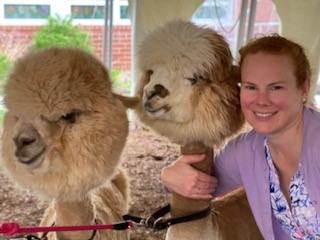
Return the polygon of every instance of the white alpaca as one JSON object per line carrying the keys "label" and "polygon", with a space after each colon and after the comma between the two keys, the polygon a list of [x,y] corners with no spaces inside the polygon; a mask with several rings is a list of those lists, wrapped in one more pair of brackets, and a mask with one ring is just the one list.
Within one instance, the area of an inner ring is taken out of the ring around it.
{"label": "white alpaca", "polygon": [[[128,122],[125,108],[112,92],[112,85],[106,68],[95,58],[84,51],[68,48],[50,48],[29,53],[17,62],[9,78],[5,91],[4,102],[9,111],[5,114],[3,140],[3,159],[1,163],[12,180],[25,189],[31,190],[39,196],[51,202],[44,215],[41,225],[48,226],[107,224],[122,221],[122,215],[128,211],[128,182],[126,174],[121,167],[121,153],[124,146],[128,132]],[[87,231],[49,233],[49,239],[70,239],[74,240],[99,239],[121,240],[128,239],[128,231],[120,231],[102,230],[97,232]]]}
{"label": "white alpaca", "polygon": [[[137,84],[136,94],[142,99],[136,110],[136,115],[141,122],[158,133],[183,146],[201,143],[205,146],[200,152],[209,152],[214,145],[218,145],[238,131],[243,125],[244,119],[241,113],[239,102],[239,89],[236,84],[235,75],[236,68],[232,64],[232,57],[228,45],[222,36],[209,29],[197,27],[189,22],[174,20],[157,29],[151,33],[143,40],[137,53],[138,67],[142,74],[141,80]],[[166,240],[177,240],[242,239],[262,239],[251,212],[243,188],[217,201],[212,202],[213,215],[196,221],[173,225],[169,228],[166,236]],[[197,200],[185,198],[173,193],[171,205],[171,217],[179,217],[205,209],[211,204],[211,200]],[[205,162],[193,165],[197,168],[211,174],[212,162],[212,157],[208,156]]]}

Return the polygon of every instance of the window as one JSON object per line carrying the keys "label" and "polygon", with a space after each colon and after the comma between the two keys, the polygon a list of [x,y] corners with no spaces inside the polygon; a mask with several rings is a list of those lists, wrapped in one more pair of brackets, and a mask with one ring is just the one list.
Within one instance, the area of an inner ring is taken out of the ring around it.
{"label": "window", "polygon": [[50,5],[31,5],[9,4],[5,4],[4,7],[4,18],[7,19],[46,19],[50,14]]}
{"label": "window", "polygon": [[129,19],[129,6],[127,5],[120,5],[120,18],[123,19]]}
{"label": "window", "polygon": [[219,20],[224,22],[226,24],[230,23],[232,19],[232,9],[233,5],[234,5],[232,0],[206,0],[198,9],[194,14],[192,18],[193,21],[200,24],[204,24],[211,23],[219,21]]}
{"label": "window", "polygon": [[[104,11],[105,0],[69,0],[64,2],[53,0],[0,0],[0,22],[4,25],[32,25],[36,26],[45,24],[48,16],[53,16],[58,13],[62,17],[73,15],[75,20],[74,23],[84,25],[104,25]],[[128,0],[113,0],[113,25],[130,25],[129,13]],[[21,21],[22,18],[25,21]]]}
{"label": "window", "polygon": [[79,5],[72,5],[71,8],[71,12],[72,16],[76,19],[103,19],[104,17],[104,6],[91,6],[85,5],[87,6]]}

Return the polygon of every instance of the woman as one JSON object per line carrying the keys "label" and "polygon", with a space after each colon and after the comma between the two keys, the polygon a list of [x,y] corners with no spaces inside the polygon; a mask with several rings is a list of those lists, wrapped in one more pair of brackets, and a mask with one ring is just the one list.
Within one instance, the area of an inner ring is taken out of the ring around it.
{"label": "woman", "polygon": [[245,187],[249,203],[260,230],[265,239],[320,239],[320,114],[304,106],[306,102],[310,86],[310,65],[302,47],[291,41],[277,35],[260,38],[250,42],[240,50],[240,60],[241,82],[240,99],[242,111],[247,121],[253,129],[239,136],[230,142],[215,155],[215,177],[204,174],[192,168],[189,164],[203,160],[204,155],[182,156],[170,166],[163,169],[161,176],[163,184],[171,190],[186,197],[197,198],[208,198],[213,191],[213,197],[229,191],[240,185]]}

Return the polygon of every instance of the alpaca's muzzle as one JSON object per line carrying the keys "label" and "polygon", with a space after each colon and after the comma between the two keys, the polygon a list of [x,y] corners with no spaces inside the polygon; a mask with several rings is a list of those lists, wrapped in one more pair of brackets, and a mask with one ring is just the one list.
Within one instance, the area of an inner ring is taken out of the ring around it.
{"label": "alpaca's muzzle", "polygon": [[13,138],[16,148],[15,155],[20,162],[26,164],[31,164],[37,160],[42,154],[45,150],[46,146],[38,132],[35,128],[29,125],[27,126],[23,126],[20,130],[18,134]]}

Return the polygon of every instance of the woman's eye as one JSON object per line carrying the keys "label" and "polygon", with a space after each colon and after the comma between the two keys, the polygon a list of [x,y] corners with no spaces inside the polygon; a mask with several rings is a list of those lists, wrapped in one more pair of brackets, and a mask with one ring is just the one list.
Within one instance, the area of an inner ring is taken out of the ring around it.
{"label": "woman's eye", "polygon": [[71,112],[67,114],[63,116],[62,115],[60,119],[66,122],[71,123],[75,123],[76,121],[77,113],[75,112]]}
{"label": "woman's eye", "polygon": [[283,89],[283,86],[273,86],[272,85],[271,90],[278,90]]}
{"label": "woman's eye", "polygon": [[243,87],[248,90],[256,90],[257,88],[255,86],[251,85],[240,85]]}

